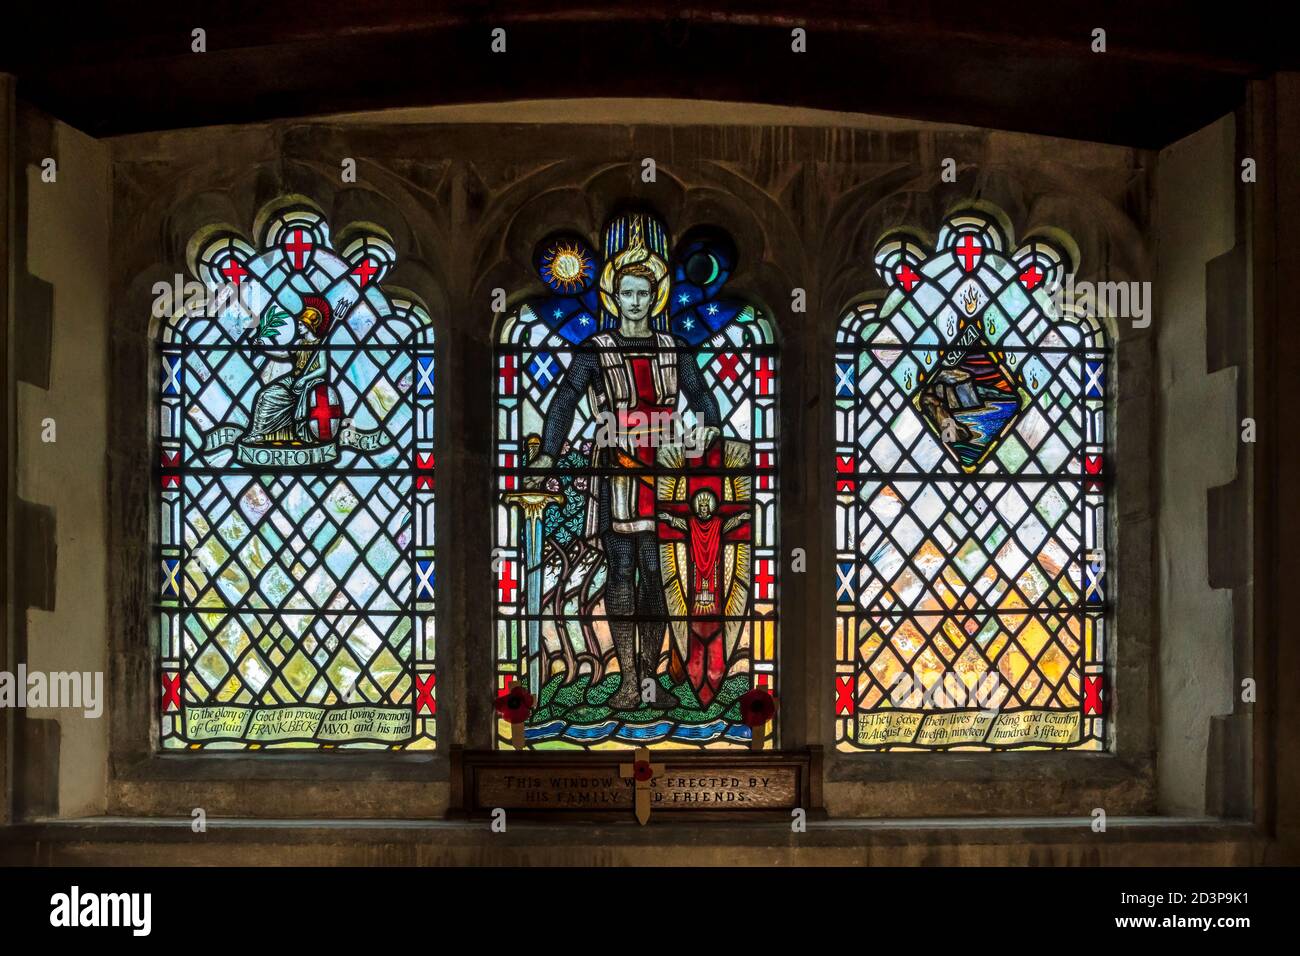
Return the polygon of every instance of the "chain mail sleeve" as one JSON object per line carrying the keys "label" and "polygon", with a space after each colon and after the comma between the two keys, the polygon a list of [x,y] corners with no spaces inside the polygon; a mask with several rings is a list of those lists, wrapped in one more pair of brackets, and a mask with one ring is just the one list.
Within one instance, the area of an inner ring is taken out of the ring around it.
{"label": "chain mail sleeve", "polygon": [[569,434],[577,407],[589,385],[595,380],[599,381],[599,367],[597,355],[592,351],[576,353],[557,388],[547,412],[542,437],[541,452],[555,460]]}
{"label": "chain mail sleeve", "polygon": [[708,388],[696,360],[696,355],[679,339],[677,357],[679,388],[686,399],[689,408],[698,416],[701,424],[721,427],[720,413],[716,400]]}

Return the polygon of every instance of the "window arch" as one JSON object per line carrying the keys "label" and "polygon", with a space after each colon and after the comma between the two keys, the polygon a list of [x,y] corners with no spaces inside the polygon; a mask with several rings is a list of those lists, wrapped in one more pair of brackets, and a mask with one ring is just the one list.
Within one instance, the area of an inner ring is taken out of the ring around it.
{"label": "window arch", "polygon": [[877,244],[874,264],[889,290],[850,309],[839,324],[836,348],[836,744],[838,749],[1103,749],[1106,646],[1106,339],[1097,319],[1077,312],[1060,291],[1077,264],[1076,246],[1059,232],[1036,233],[1012,250],[1012,227],[998,209],[975,205],[950,212],[933,246],[913,230],[889,231]]}
{"label": "window arch", "polygon": [[159,732],[164,749],[433,748],[435,739],[433,484],[434,362],[431,317],[414,295],[381,284],[397,258],[390,237],[371,224],[345,228],[335,237],[321,212],[303,197],[286,197],[261,211],[251,243],[230,226],[201,229],[188,246],[189,281],[155,286],[161,378],[156,396],[159,456],[156,613],[162,689]]}
{"label": "window arch", "polygon": [[[667,231],[654,215],[635,212],[614,217],[606,226],[600,256],[581,235],[557,234],[539,244],[533,263],[549,291],[510,314],[497,330],[495,396],[497,415],[495,537],[496,688],[503,695],[521,681],[535,698],[524,740],[540,749],[627,746],[721,747],[750,745],[751,733],[740,717],[740,696],[755,688],[776,692],[777,581],[776,398],[777,353],[770,324],[759,309],[724,292],[737,263],[734,243],[718,229],[701,227],[686,233],[670,255]],[[497,723],[496,746],[512,740],[504,718]]]}

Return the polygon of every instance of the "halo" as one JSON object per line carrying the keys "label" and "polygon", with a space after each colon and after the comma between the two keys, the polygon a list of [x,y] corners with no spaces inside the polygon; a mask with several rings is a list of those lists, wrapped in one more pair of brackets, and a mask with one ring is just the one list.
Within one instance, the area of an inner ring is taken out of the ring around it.
{"label": "halo", "polygon": [[655,278],[654,296],[649,313],[651,320],[666,313],[670,288],[666,253],[666,237],[660,224],[647,213],[634,213],[616,219],[606,226],[606,260],[600,276],[600,297],[603,311],[610,317],[619,315],[615,297],[615,285],[617,274],[632,264],[644,264]]}

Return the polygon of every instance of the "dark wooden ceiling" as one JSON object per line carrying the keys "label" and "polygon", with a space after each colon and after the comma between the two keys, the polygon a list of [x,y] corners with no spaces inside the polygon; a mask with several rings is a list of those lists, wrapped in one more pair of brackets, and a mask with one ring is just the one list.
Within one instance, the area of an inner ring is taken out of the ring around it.
{"label": "dark wooden ceiling", "polygon": [[[145,0],[89,12],[51,2],[29,4],[25,24],[11,19],[0,41],[0,68],[18,77],[18,95],[94,136],[392,107],[587,96],[700,98],[813,107],[979,125],[1145,147],[1164,146],[1237,106],[1249,79],[1297,65],[1294,47],[1270,16],[1244,16],[1234,4],[1203,15],[1190,3],[1162,0],[1065,4],[1058,0],[924,3],[737,2],[664,8],[645,2],[532,2],[503,5],[372,0],[277,3],[266,0],[186,5]],[[489,30],[506,28],[508,53],[491,54]],[[808,30],[808,53],[789,51],[794,25]],[[208,53],[190,53],[192,28],[206,29]],[[1090,52],[1092,29],[1106,29],[1108,52]]]}

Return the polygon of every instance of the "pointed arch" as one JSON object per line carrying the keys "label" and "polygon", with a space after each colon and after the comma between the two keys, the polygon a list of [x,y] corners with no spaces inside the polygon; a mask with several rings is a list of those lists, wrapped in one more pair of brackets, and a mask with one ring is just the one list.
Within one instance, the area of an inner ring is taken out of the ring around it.
{"label": "pointed arch", "polygon": [[1061,286],[1078,264],[1078,248],[1066,235],[1042,229],[1016,245],[1010,222],[995,206],[968,204],[949,212],[932,247],[914,230],[891,230],[879,238],[873,259],[887,291],[863,299],[842,316],[836,335],[836,745],[839,750],[1103,749],[1107,659],[1106,490],[1110,474],[1106,443],[1108,343],[1100,322],[1075,308]]}
{"label": "pointed arch", "polygon": [[229,224],[199,228],[187,245],[188,281],[178,290],[158,289],[156,336],[161,376],[157,393],[158,514],[156,614],[161,695],[159,735],[163,749],[432,749],[436,741],[434,582],[434,332],[429,310],[414,293],[382,283],[398,257],[388,230],[369,222],[350,223],[334,234],[319,205],[297,195],[277,198],[256,215],[251,239]]}
{"label": "pointed arch", "polygon": [[[522,684],[535,700],[524,734],[529,746],[551,749],[637,745],[685,748],[748,747],[751,733],[740,712],[740,698],[752,690],[775,692],[777,679],[777,350],[772,322],[759,308],[726,292],[738,255],[731,237],[713,226],[688,230],[674,246],[661,218],[638,208],[612,214],[597,243],[570,229],[543,237],[531,260],[548,294],[527,299],[498,321],[494,330],[496,431],[495,579],[496,687],[501,695]],[[648,335],[624,338],[619,294],[626,274],[643,284]],[[495,743],[508,747],[512,729],[499,719]]]}

